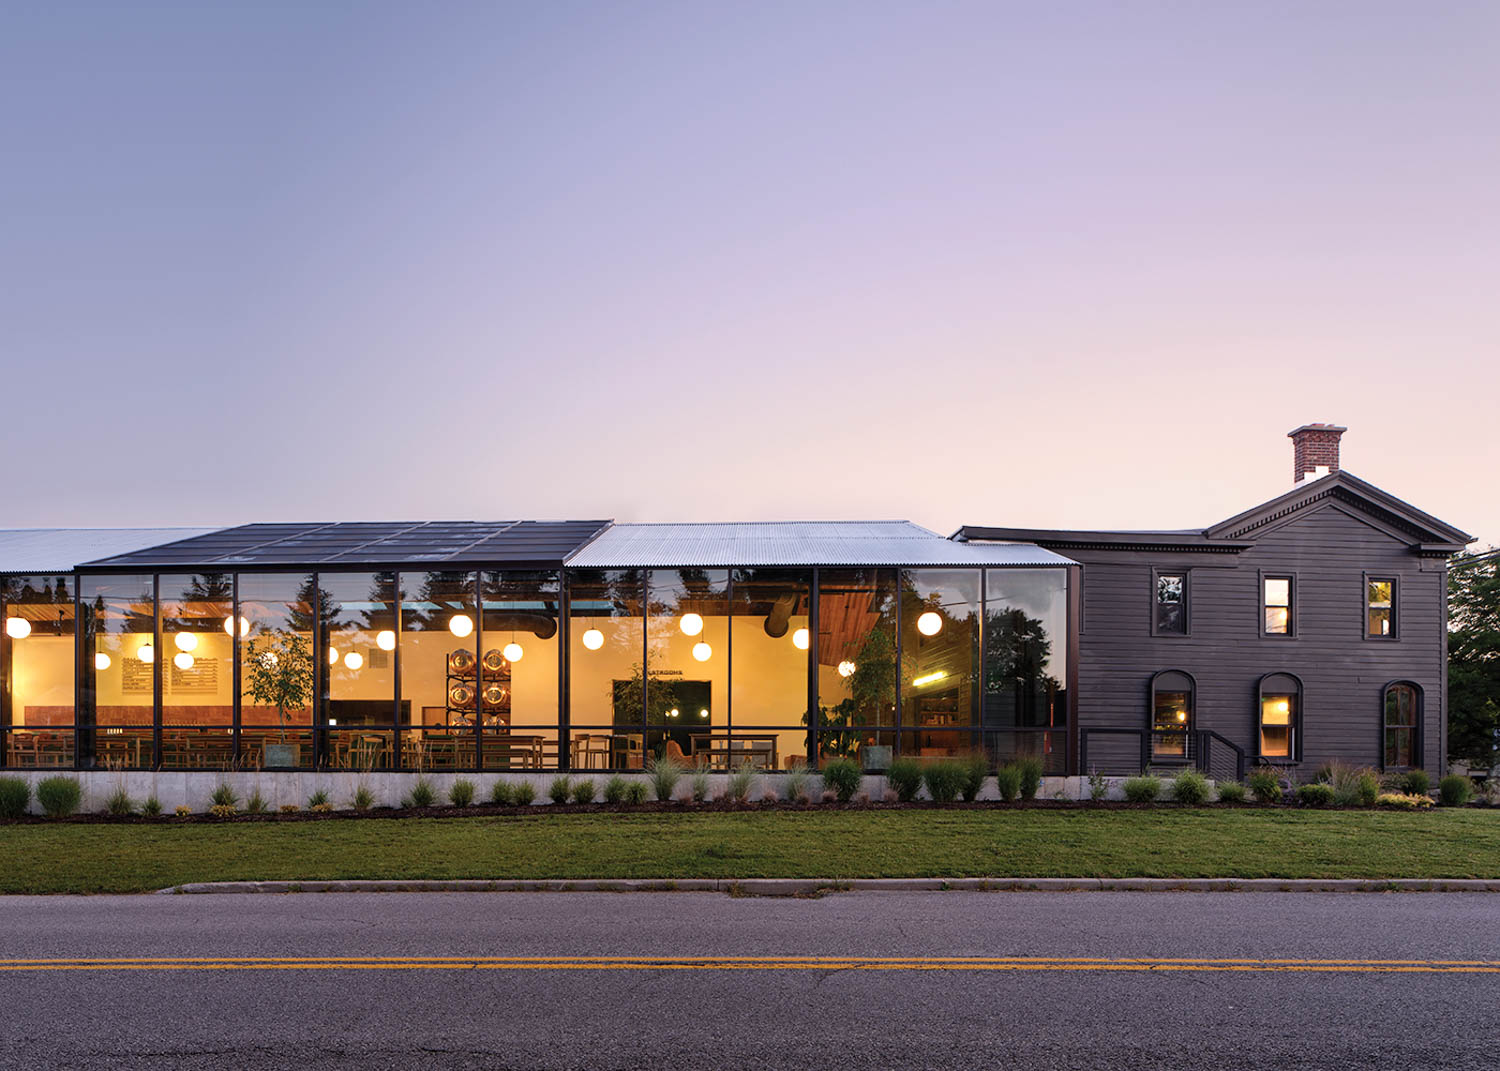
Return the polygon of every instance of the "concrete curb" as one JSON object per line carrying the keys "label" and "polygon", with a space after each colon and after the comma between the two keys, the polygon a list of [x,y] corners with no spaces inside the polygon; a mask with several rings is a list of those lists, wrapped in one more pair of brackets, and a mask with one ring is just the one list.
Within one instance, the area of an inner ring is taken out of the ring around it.
{"label": "concrete curb", "polygon": [[839,892],[897,891],[904,892],[953,891],[1017,892],[1022,891],[1072,892],[1087,891],[1153,892],[1333,892],[1356,893],[1397,892],[1500,892],[1500,879],[1365,879],[1193,878],[967,878],[781,879],[756,878],[752,879],[487,880],[483,879],[435,880],[341,880],[217,882],[191,883],[158,890],[158,894],[189,894],[474,892],[720,892],[740,896],[793,897]]}

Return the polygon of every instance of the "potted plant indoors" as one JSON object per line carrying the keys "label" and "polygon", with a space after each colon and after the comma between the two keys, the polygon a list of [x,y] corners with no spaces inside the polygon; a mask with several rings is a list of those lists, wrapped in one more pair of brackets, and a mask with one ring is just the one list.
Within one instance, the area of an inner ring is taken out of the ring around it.
{"label": "potted plant indoors", "polygon": [[280,735],[279,742],[264,744],[263,767],[296,767],[300,765],[300,743],[286,741],[287,710],[301,710],[309,704],[313,689],[313,663],[310,645],[301,635],[277,628],[251,639],[246,649],[242,665],[246,688],[254,702],[276,707]]}

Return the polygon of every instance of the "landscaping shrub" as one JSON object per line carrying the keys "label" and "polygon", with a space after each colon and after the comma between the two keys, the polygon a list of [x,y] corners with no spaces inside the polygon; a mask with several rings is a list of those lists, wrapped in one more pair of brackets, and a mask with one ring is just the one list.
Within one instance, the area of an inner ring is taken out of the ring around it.
{"label": "landscaping shrub", "polygon": [[15,819],[24,815],[31,801],[32,791],[29,781],[18,777],[0,777],[0,818]]}
{"label": "landscaping shrub", "polygon": [[627,786],[625,794],[625,802],[630,805],[641,805],[647,802],[647,785],[639,781],[632,781]]}
{"label": "landscaping shrub", "polygon": [[37,799],[47,817],[56,818],[63,817],[75,813],[80,805],[82,794],[80,781],[75,777],[54,776],[41,780],[36,787]]}
{"label": "landscaping shrub", "polygon": [[175,815],[180,818],[184,818],[189,816],[193,813],[191,807],[184,805],[178,805],[174,811]]}
{"label": "landscaping shrub", "polygon": [[1333,803],[1335,796],[1335,792],[1332,786],[1326,783],[1314,782],[1299,786],[1296,793],[1298,800],[1302,805],[1310,807],[1326,807]]}
{"label": "landscaping shrub", "polygon": [[1207,778],[1197,770],[1184,770],[1172,780],[1172,798],[1178,803],[1195,806],[1205,803],[1209,799],[1210,788]]}
{"label": "landscaping shrub", "polygon": [[573,788],[572,797],[574,802],[578,804],[590,804],[594,801],[596,793],[595,781],[586,778],[577,783]]}
{"label": "landscaping shrub", "polygon": [[613,775],[606,781],[602,795],[603,801],[607,804],[619,804],[623,802],[627,794],[627,781],[619,775]]}
{"label": "landscaping shrub", "polygon": [[810,774],[805,764],[800,762],[788,764],[782,783],[783,793],[786,799],[790,801],[797,801],[802,799],[807,793]]}
{"label": "landscaping shrub", "polygon": [[236,808],[231,804],[213,804],[209,810],[209,814],[214,817],[223,819],[235,816],[236,812]]}
{"label": "landscaping shrub", "polygon": [[1218,782],[1216,787],[1218,800],[1223,803],[1242,803],[1246,800],[1247,791],[1246,786],[1237,781]]}
{"label": "landscaping shrub", "polygon": [[956,799],[963,788],[968,776],[964,764],[953,760],[945,759],[928,763],[923,772],[923,778],[929,794],[934,801],[940,803],[951,803]]}
{"label": "landscaping shrub", "polygon": [[892,761],[886,773],[888,783],[896,791],[899,802],[911,802],[917,799],[922,785],[923,771],[921,763],[915,757],[903,756]]}
{"label": "landscaping shrub", "polygon": [[1431,807],[1433,803],[1431,797],[1424,795],[1416,795],[1396,793],[1382,793],[1377,796],[1376,805],[1383,808],[1406,810],[1417,810]]}
{"label": "landscaping shrub", "polygon": [[354,810],[363,812],[369,810],[374,804],[374,793],[367,784],[361,783],[356,788],[351,803]]}
{"label": "landscaping shrub", "polygon": [[964,771],[965,777],[961,790],[961,796],[967,802],[976,801],[983,788],[984,782],[988,774],[989,764],[987,757],[982,753],[973,753],[960,760]]}
{"label": "landscaping shrub", "polygon": [[832,791],[839,802],[848,802],[859,789],[864,774],[859,763],[849,758],[836,758],[828,761],[822,768],[822,780],[826,791]]}
{"label": "landscaping shrub", "polygon": [[135,801],[129,796],[124,787],[120,786],[106,799],[105,812],[110,815],[119,817],[128,816],[135,812]]}
{"label": "landscaping shrub", "polygon": [[1002,800],[1009,802],[1015,801],[1020,796],[1022,777],[1022,772],[1015,763],[1010,763],[998,769],[996,774],[997,790]]}
{"label": "landscaping shrub", "polygon": [[1334,803],[1339,806],[1374,806],[1380,791],[1379,777],[1375,771],[1367,768],[1354,768],[1338,762],[1332,765],[1331,781],[1334,791]]}
{"label": "landscaping shrub", "polygon": [[755,777],[755,768],[746,761],[733,771],[727,778],[726,791],[726,797],[737,803],[747,802]]}
{"label": "landscaping shrub", "polygon": [[1149,775],[1126,779],[1123,785],[1123,791],[1126,799],[1131,802],[1142,803],[1151,802],[1157,799],[1161,789],[1161,782],[1159,778]]}
{"label": "landscaping shrub", "polygon": [[566,775],[560,775],[553,779],[548,791],[549,797],[555,805],[567,804],[572,794],[572,786],[570,778]]}
{"label": "landscaping shrub", "polygon": [[332,802],[326,800],[310,808],[313,813],[323,814],[332,813],[335,809]]}
{"label": "landscaping shrub", "polygon": [[1015,764],[1020,773],[1020,795],[1023,800],[1031,800],[1035,798],[1040,786],[1043,774],[1043,766],[1040,759],[1028,756],[1016,760]]}
{"label": "landscaping shrub", "polygon": [[658,757],[653,755],[648,761],[647,766],[648,779],[657,801],[670,801],[673,797],[676,785],[685,772],[681,763],[666,755]]}
{"label": "landscaping shrub", "polygon": [[279,807],[279,812],[283,814],[291,814],[298,813],[301,809],[295,804],[284,804]]}
{"label": "landscaping shrub", "polygon": [[1425,795],[1430,791],[1431,781],[1429,774],[1423,769],[1414,769],[1407,772],[1401,779],[1401,787],[1403,792],[1410,795]]}
{"label": "landscaping shrub", "polygon": [[233,808],[239,803],[239,797],[231,785],[226,782],[220,782],[214,789],[210,798],[211,806],[226,806]]}
{"label": "landscaping shrub", "polygon": [[[252,793],[247,801],[246,806],[247,813],[258,815],[266,812],[267,808],[266,802],[258,786]],[[358,799],[358,793],[356,793],[356,799]]]}
{"label": "landscaping shrub", "polygon": [[[436,800],[436,791],[424,775],[418,774],[407,797],[402,801],[405,808],[425,808],[433,806]],[[317,793],[323,797],[323,802],[326,802],[326,794]],[[315,808],[310,799],[310,810]]]}
{"label": "landscaping shrub", "polygon": [[1088,776],[1088,780],[1090,799],[1094,801],[1100,801],[1107,798],[1109,785],[1107,777],[1096,769],[1091,769]]}
{"label": "landscaping shrub", "polygon": [[691,778],[691,797],[695,803],[704,803],[708,797],[709,789],[709,774],[706,768],[700,767],[693,771]]}
{"label": "landscaping shrub", "polygon": [[1465,776],[1454,774],[1450,774],[1440,779],[1438,787],[1439,799],[1443,806],[1461,806],[1467,804],[1473,795],[1473,787],[1471,781]]}
{"label": "landscaping shrub", "polygon": [[449,799],[454,807],[467,807],[471,805],[476,793],[476,785],[470,780],[462,778],[454,780],[449,789]]}
{"label": "landscaping shrub", "polygon": [[492,785],[490,795],[490,802],[495,805],[502,806],[511,806],[515,802],[513,790],[509,782],[503,779],[497,779]]}
{"label": "landscaping shrub", "polygon": [[531,806],[535,798],[535,787],[529,782],[520,782],[513,787],[512,798],[514,805],[521,807]]}
{"label": "landscaping shrub", "polygon": [[763,789],[760,801],[762,805],[773,805],[779,801],[779,796],[774,787],[767,786]]}
{"label": "landscaping shrub", "polygon": [[1279,772],[1274,769],[1262,767],[1252,771],[1247,778],[1248,788],[1258,803],[1273,803],[1279,801],[1282,795]]}
{"label": "landscaping shrub", "polygon": [[308,807],[310,810],[328,802],[327,792],[321,789],[317,789],[308,797]]}
{"label": "landscaping shrub", "polygon": [[142,812],[146,817],[155,818],[161,815],[162,808],[159,799],[153,794],[146,799],[142,806]]}

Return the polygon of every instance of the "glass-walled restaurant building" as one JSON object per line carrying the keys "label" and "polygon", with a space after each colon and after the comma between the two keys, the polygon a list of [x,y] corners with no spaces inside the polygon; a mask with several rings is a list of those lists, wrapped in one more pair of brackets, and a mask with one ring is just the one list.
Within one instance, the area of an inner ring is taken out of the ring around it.
{"label": "glass-walled restaurant building", "polygon": [[767,770],[849,756],[876,772],[898,755],[941,756],[983,751],[994,761],[1035,754],[1052,774],[1075,772],[1076,563],[1032,544],[965,544],[904,522],[643,525],[582,522],[265,525],[133,537],[132,548],[37,569],[0,534],[0,732],[4,765],[17,768],[515,771],[562,769],[641,771],[654,754],[721,771],[747,763]]}

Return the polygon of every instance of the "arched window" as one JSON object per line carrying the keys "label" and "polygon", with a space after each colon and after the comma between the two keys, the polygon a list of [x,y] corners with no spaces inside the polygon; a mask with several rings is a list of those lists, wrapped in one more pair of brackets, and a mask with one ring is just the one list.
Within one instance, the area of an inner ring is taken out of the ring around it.
{"label": "arched window", "polygon": [[1421,743],[1422,691],[1418,685],[1408,681],[1396,681],[1387,685],[1383,694],[1383,764],[1386,769],[1418,767],[1422,765]]}
{"label": "arched window", "polygon": [[1271,762],[1298,762],[1301,758],[1302,681],[1296,675],[1287,673],[1274,673],[1262,676],[1258,688],[1257,723],[1257,750],[1259,758]]}
{"label": "arched window", "polygon": [[1184,671],[1165,670],[1157,673],[1151,678],[1150,689],[1152,747],[1151,752],[1154,760],[1185,760],[1189,756],[1188,746],[1189,734],[1194,726],[1196,684],[1193,677]]}

